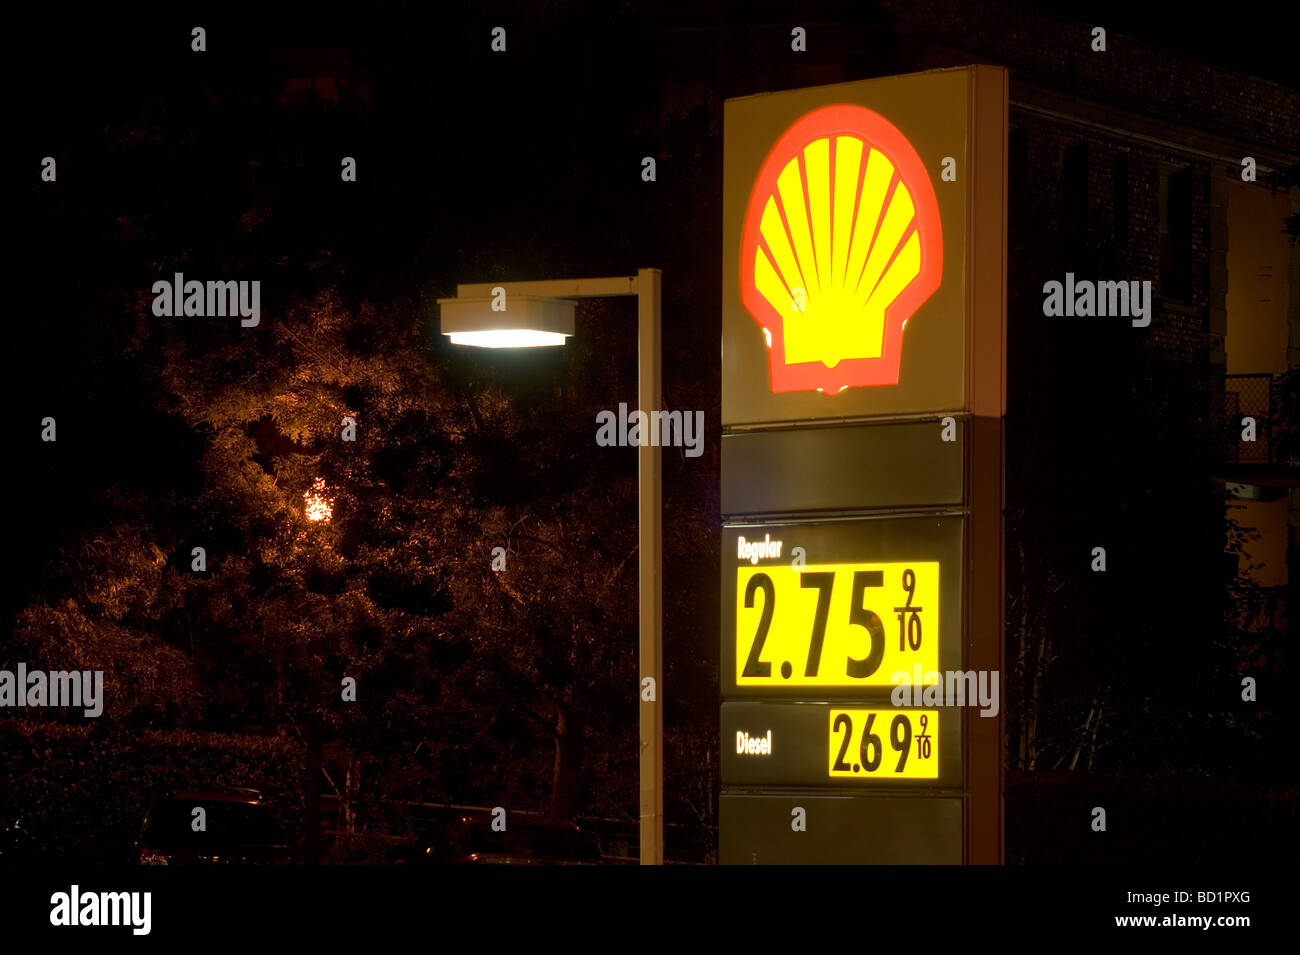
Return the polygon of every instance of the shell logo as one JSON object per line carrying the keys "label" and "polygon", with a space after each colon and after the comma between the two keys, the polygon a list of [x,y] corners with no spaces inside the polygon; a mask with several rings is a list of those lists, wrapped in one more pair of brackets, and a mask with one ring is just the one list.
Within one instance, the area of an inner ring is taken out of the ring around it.
{"label": "shell logo", "polygon": [[937,199],[923,163],[907,139],[887,119],[864,107],[844,104],[822,107],[804,116],[783,134],[764,162],[750,197],[741,242],[742,303],[764,331],[769,348],[772,392],[817,390],[832,396],[850,386],[894,385],[899,381],[903,333],[909,317],[936,291],[942,277],[942,238]]}

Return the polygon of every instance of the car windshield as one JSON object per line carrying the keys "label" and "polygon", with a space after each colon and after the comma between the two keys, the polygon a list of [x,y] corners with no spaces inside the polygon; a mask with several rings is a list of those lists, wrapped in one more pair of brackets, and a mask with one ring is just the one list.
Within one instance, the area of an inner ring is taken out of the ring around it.
{"label": "car windshield", "polygon": [[[283,840],[269,807],[235,802],[194,799],[186,800],[165,800],[154,804],[147,819],[141,841],[148,844],[187,842],[217,844],[282,844]],[[206,831],[193,831],[193,811],[197,806],[206,811]]]}

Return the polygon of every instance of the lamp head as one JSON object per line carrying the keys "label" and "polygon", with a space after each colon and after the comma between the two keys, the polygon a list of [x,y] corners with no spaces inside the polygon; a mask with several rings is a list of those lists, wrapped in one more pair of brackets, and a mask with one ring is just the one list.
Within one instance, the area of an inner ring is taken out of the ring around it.
{"label": "lamp head", "polygon": [[441,310],[441,333],[449,337],[453,344],[498,348],[531,347],[563,345],[567,337],[574,335],[574,315],[576,303],[571,300],[519,295],[503,295],[473,298],[449,298],[437,300]]}

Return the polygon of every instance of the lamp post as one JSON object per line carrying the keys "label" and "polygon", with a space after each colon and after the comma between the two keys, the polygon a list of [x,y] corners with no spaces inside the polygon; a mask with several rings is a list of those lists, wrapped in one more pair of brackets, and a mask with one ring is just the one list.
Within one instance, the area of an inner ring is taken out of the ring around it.
{"label": "lamp post", "polygon": [[[456,298],[437,300],[441,307],[442,331],[453,343],[489,347],[521,347],[559,345],[574,332],[573,313],[576,299],[634,295],[638,301],[638,407],[649,414],[661,405],[661,269],[640,269],[635,276],[506,283],[459,284]],[[659,702],[662,691],[662,504],[660,447],[642,443],[638,449],[639,618],[640,858],[642,865],[663,864],[663,801],[662,712]]]}

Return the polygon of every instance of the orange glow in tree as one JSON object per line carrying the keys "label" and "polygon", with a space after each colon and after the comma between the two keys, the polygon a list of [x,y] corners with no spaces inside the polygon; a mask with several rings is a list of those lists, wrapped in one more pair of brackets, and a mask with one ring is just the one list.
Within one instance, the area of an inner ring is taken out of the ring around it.
{"label": "orange glow in tree", "polygon": [[311,522],[328,522],[332,516],[334,498],[325,496],[325,482],[323,478],[317,478],[311,489],[304,493],[306,519]]}

